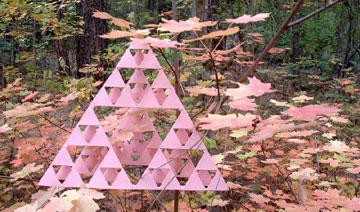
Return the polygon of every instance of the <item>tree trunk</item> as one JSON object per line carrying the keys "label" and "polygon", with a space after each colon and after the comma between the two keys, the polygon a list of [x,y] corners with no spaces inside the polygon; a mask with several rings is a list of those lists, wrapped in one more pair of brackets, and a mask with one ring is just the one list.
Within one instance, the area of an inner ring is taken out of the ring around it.
{"label": "tree trunk", "polygon": [[56,39],[55,41],[54,39],[55,48],[57,56],[58,61],[58,68],[60,73],[63,73],[67,75],[67,76],[71,76],[72,74],[70,70],[70,62],[68,54],[68,50],[64,40],[62,39]]}
{"label": "tree trunk", "polygon": [[338,37],[337,52],[340,56],[343,52],[344,46],[345,33],[346,15],[346,8],[345,3],[342,3],[341,21],[340,24],[338,33]]}
{"label": "tree trunk", "polygon": [[[94,11],[98,10],[99,11],[105,11],[106,8],[104,0],[83,0],[77,6],[77,10],[79,15],[83,17],[84,21],[83,30],[83,35],[77,37],[76,59],[77,65],[77,70],[84,67],[85,64],[90,64],[92,56],[97,55],[95,54],[103,53],[107,46],[106,40],[99,37],[101,35],[107,33],[106,21],[92,17]],[[76,74],[79,75],[79,73]]]}

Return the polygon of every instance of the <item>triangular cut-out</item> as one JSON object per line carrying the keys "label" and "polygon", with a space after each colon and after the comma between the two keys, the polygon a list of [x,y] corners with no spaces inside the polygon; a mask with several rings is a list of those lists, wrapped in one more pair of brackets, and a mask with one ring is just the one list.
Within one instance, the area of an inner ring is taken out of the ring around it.
{"label": "triangular cut-out", "polygon": [[139,65],[143,62],[144,58],[144,57],[143,53],[139,50],[138,50],[135,55],[134,58],[137,65]]}
{"label": "triangular cut-out", "polygon": [[172,88],[172,86],[167,77],[162,69],[160,69],[156,78],[152,84],[151,87],[154,88]]}
{"label": "triangular cut-out", "polygon": [[125,84],[118,70],[116,68],[111,74],[104,84],[104,87],[114,87],[121,88],[125,86]]}
{"label": "triangular cut-out", "polygon": [[106,88],[106,92],[109,96],[109,98],[112,104],[115,104],[118,99],[121,95],[121,92],[123,88],[111,87],[106,87],[105,90]]}
{"label": "triangular cut-out", "polygon": [[152,90],[156,98],[156,99],[161,106],[163,105],[170,92],[170,89],[162,88],[152,88]]}

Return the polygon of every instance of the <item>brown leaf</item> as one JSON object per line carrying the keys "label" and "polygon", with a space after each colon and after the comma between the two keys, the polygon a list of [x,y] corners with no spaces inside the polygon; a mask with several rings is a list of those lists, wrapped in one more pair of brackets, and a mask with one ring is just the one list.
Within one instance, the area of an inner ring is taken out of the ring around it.
{"label": "brown leaf", "polygon": [[118,26],[128,28],[126,29],[130,29],[130,23],[128,21],[118,18],[116,18],[105,12],[104,12],[97,11],[93,13],[93,17],[94,17],[106,20],[112,20],[112,24],[113,23]]}
{"label": "brown leaf", "polygon": [[212,32],[208,34],[204,35],[199,38],[194,39],[190,40],[184,40],[185,43],[201,40],[207,39],[211,39],[216,37],[225,36],[231,35],[237,33],[239,31],[239,27],[235,27],[233,28],[229,28],[225,30],[221,30]]}
{"label": "brown leaf", "polygon": [[112,39],[122,38],[129,37],[135,37],[136,35],[136,34],[132,32],[116,30],[112,30],[111,32],[106,34],[100,35],[101,38]]}

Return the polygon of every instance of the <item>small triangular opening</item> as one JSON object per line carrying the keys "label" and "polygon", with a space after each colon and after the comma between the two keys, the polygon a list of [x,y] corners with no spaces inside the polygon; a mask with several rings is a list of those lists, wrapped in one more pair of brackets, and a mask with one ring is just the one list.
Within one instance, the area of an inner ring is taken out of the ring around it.
{"label": "small triangular opening", "polygon": [[124,88],[114,87],[105,87],[106,92],[109,97],[109,98],[114,105],[118,99],[121,95],[121,93],[123,89]]}
{"label": "small triangular opening", "polygon": [[195,167],[196,167],[202,157],[202,155],[205,153],[201,150],[188,150],[188,152],[189,156]]}
{"label": "small triangular opening", "polygon": [[120,172],[121,170],[121,168],[100,168],[101,171],[104,176],[104,177],[108,184],[109,185],[111,186]]}
{"label": "small triangular opening", "polygon": [[214,178],[216,173],[216,171],[210,170],[212,171],[208,170],[197,170],[198,174],[199,177],[203,184],[205,188],[209,188],[208,187]]}
{"label": "small triangular opening", "polygon": [[53,169],[58,178],[58,180],[61,182],[59,183],[63,183],[71,171],[72,167],[70,166],[61,166],[53,165]]}
{"label": "small triangular opening", "polygon": [[124,165],[126,166],[123,166],[126,173],[130,181],[133,185],[136,185],[138,183],[146,169],[146,167],[136,166]]}
{"label": "small triangular opening", "polygon": [[161,107],[164,103],[170,92],[170,89],[168,88],[152,88],[152,90],[160,106],[161,104]]}

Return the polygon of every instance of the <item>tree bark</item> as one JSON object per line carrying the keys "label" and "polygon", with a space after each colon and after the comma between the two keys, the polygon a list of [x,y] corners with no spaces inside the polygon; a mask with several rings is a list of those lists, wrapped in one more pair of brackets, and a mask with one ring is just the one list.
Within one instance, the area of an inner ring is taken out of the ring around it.
{"label": "tree bark", "polygon": [[344,46],[345,32],[346,14],[346,8],[345,3],[342,3],[342,6],[341,19],[338,34],[338,41],[337,48],[337,52],[340,56],[343,52]]}
{"label": "tree bark", "polygon": [[[77,6],[77,10],[79,15],[83,17],[84,21],[83,30],[83,35],[76,38],[77,47],[76,50],[76,54],[77,70],[84,67],[85,64],[91,63],[92,57],[97,54],[104,52],[107,46],[106,40],[99,37],[101,35],[107,33],[107,28],[106,21],[92,17],[94,11],[98,10],[99,11],[105,11],[106,7],[105,0],[83,0]],[[76,74],[79,75],[79,73]]]}
{"label": "tree bark", "polygon": [[70,68],[70,62],[68,54],[68,50],[64,40],[62,39],[56,39],[55,41],[54,39],[55,48],[58,61],[58,68],[60,73],[63,73],[67,75],[67,76],[71,76],[72,74]]}

